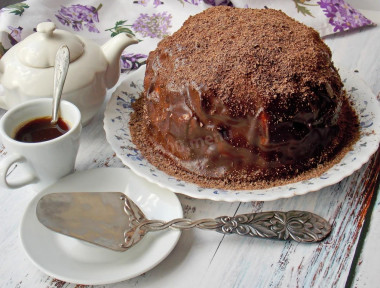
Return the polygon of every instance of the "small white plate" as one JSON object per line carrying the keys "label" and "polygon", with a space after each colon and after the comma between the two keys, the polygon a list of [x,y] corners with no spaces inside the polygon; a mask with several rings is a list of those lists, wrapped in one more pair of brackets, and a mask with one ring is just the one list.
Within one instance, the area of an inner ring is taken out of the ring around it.
{"label": "small white plate", "polygon": [[135,175],[127,168],[100,168],[71,174],[36,195],[26,209],[20,226],[20,236],[23,248],[30,259],[37,267],[45,273],[55,278],[68,282],[89,285],[97,285],[118,282],[135,277],[151,269],[167,257],[175,246],[180,236],[180,230],[170,230],[148,233],[140,243],[124,252],[117,252],[53,232],[41,224],[36,217],[36,206],[40,198],[46,194],[56,192],[99,192],[114,191],[123,192],[135,201],[147,217],[153,219],[170,220],[183,217],[182,207],[176,195]]}
{"label": "small white plate", "polygon": [[369,88],[362,82],[356,74],[343,70],[339,71],[350,99],[359,116],[361,136],[351,151],[347,153],[341,161],[319,177],[282,186],[277,186],[260,190],[229,190],[205,188],[180,180],[165,173],[148,162],[141,154],[132,141],[129,126],[130,115],[133,111],[131,105],[140,95],[143,90],[143,80],[145,71],[143,67],[129,76],[116,90],[108,103],[105,113],[104,124],[107,140],[119,158],[137,174],[150,181],[177,193],[181,193],[195,198],[222,201],[239,201],[243,202],[254,201],[268,201],[300,195],[319,190],[340,181],[360,168],[378,148],[380,139],[380,104]]}

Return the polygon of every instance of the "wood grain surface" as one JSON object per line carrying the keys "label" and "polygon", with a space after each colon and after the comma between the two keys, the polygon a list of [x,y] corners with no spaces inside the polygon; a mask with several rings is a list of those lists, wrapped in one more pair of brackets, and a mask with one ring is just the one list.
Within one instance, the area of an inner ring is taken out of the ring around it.
{"label": "wood grain surface", "polygon": [[[379,152],[362,169],[335,185],[306,195],[269,202],[231,203],[200,200],[178,195],[183,207],[185,216],[194,219],[272,210],[290,210],[295,209],[312,211],[329,220],[333,226],[332,233],[326,241],[318,244],[305,244],[241,237],[235,235],[225,236],[217,233],[199,230],[184,231],[179,242],[171,254],[160,264],[150,271],[136,278],[106,287],[344,287],[346,283],[368,207],[375,192],[375,185],[379,172]],[[0,278],[5,287],[76,287],[76,284],[70,284],[48,277],[33,266],[25,256],[19,244],[18,226],[23,210],[28,202],[34,194],[30,187],[15,191],[2,191],[0,197],[2,208],[0,222],[1,231],[0,244],[4,266],[0,267]],[[101,123],[102,113],[84,129],[78,160],[77,170],[82,170],[99,167],[124,167],[106,142],[98,139],[104,139],[104,132]],[[1,149],[2,156],[7,152]]]}
{"label": "wood grain surface", "polygon": [[[379,287],[378,275],[379,267],[378,262],[380,249],[376,245],[380,236],[380,203],[378,186],[380,169],[380,152],[378,151],[365,166],[349,177],[334,185],[312,193],[287,199],[266,202],[232,203],[193,199],[182,195],[178,195],[186,217],[194,219],[263,211],[278,210],[284,211],[294,209],[311,211],[329,220],[333,227],[332,232],[326,241],[316,244],[305,244],[258,239],[233,235],[227,236],[218,233],[192,229],[183,232],[177,245],[169,256],[156,267],[140,276],[123,282],[100,286],[101,287],[273,287]],[[33,184],[13,191],[1,187],[0,194],[0,256],[0,287],[87,287],[82,285],[66,283],[48,276],[38,270],[27,258],[21,247],[18,230],[22,214],[27,204],[34,195]],[[380,26],[333,36],[324,40],[331,47],[336,65],[352,71],[359,70],[358,74],[376,94],[380,91],[379,75],[380,71]],[[124,167],[105,139],[105,133],[103,129],[103,118],[104,104],[102,109],[88,126],[83,129],[76,167],[77,171],[100,167]],[[8,153],[4,148],[0,145],[0,160]],[[12,174],[17,178],[17,168]],[[0,117],[6,111],[0,110]]]}

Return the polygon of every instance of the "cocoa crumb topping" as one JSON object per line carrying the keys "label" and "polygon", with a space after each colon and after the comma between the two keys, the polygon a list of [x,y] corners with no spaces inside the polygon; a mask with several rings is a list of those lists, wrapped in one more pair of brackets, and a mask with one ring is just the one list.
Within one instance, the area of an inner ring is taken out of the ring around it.
{"label": "cocoa crumb topping", "polygon": [[359,136],[358,120],[347,99],[338,73],[331,60],[331,51],[320,38],[317,32],[287,16],[283,12],[270,9],[259,10],[224,7],[214,7],[189,18],[180,30],[160,42],[156,50],[149,54],[144,82],[145,93],[134,104],[135,111],[131,116],[130,126],[133,141],[150,163],[172,176],[205,187],[228,189],[262,189],[316,177],[341,160]]}
{"label": "cocoa crumb topping", "polygon": [[[163,62],[166,55],[172,59],[177,59],[173,66],[160,66],[160,77],[170,79],[174,86],[182,87],[191,81],[197,85],[196,89],[203,89],[206,85],[210,93],[203,96],[204,98],[218,96],[229,109],[231,116],[244,116],[252,110],[252,106],[258,108],[278,97],[277,105],[287,105],[288,98],[292,97],[294,101],[305,101],[314,95],[313,86],[322,86],[328,83],[332,83],[333,89],[340,89],[342,84],[331,61],[331,51],[321,39],[316,31],[296,21],[280,11],[269,9],[241,9],[221,6],[208,9],[188,19],[180,30],[160,42],[157,49],[153,53],[159,55]],[[253,104],[248,107],[247,103]]]}

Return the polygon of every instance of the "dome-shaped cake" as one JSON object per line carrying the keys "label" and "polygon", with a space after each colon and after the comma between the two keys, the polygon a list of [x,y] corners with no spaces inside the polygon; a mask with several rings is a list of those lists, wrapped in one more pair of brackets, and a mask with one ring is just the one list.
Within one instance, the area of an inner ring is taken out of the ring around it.
{"label": "dome-shaped cake", "polygon": [[159,43],[157,49],[149,54],[144,82],[144,93],[136,105],[131,126],[133,141],[148,160],[159,168],[182,179],[199,183],[204,186],[231,188],[259,188],[278,180],[286,180],[329,161],[353,140],[357,126],[357,119],[346,98],[341,80],[331,60],[331,52],[321,39],[316,31],[292,19],[282,12],[270,9],[259,10],[224,7],[214,7],[189,18],[179,30]]}

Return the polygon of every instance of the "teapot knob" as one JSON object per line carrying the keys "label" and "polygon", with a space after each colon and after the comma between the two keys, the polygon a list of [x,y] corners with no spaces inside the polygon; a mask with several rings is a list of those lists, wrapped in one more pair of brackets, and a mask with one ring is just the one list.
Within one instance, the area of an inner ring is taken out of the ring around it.
{"label": "teapot knob", "polygon": [[44,33],[48,35],[46,36],[51,36],[53,32],[56,28],[56,25],[52,22],[44,22],[37,25],[37,32]]}

